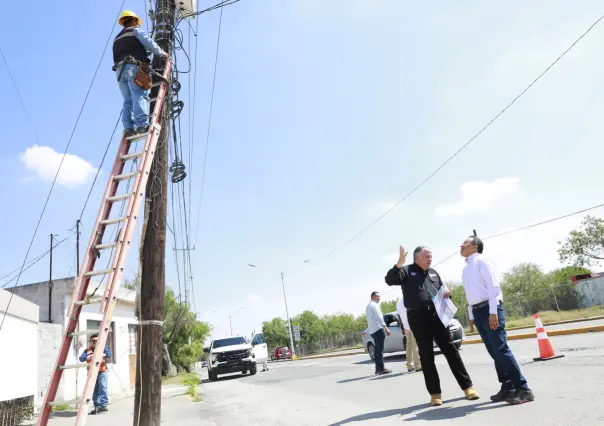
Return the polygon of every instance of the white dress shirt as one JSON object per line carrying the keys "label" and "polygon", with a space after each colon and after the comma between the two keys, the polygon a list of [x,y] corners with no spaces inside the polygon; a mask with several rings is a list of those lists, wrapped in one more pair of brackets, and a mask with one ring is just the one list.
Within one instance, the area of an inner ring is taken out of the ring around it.
{"label": "white dress shirt", "polygon": [[499,281],[497,277],[493,263],[481,254],[475,253],[466,259],[466,265],[462,274],[462,280],[469,306],[469,311],[470,319],[474,319],[472,310],[472,306],[486,301],[489,301],[489,314],[496,314],[499,303],[503,298]]}
{"label": "white dress shirt", "polygon": [[375,333],[382,328],[386,326],[383,317],[379,304],[372,300],[366,307],[366,315],[368,326],[366,333],[371,334]]}
{"label": "white dress shirt", "polygon": [[400,316],[403,323],[403,326],[405,330],[410,330],[410,327],[408,321],[407,315],[407,311],[404,305],[404,301],[402,296],[398,301],[396,305],[396,310],[399,316]]}

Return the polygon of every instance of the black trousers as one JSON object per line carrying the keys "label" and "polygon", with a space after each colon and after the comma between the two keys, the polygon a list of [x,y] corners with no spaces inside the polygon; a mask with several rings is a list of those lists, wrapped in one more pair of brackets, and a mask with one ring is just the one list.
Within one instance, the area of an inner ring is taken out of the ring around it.
{"label": "black trousers", "polygon": [[384,347],[384,343],[386,336],[384,329],[381,329],[371,335],[374,340],[375,344],[375,354],[374,356],[376,368],[376,373],[384,371],[385,368],[383,359]]}
{"label": "black trousers", "polygon": [[442,393],[441,391],[439,375],[435,365],[434,354],[433,341],[435,341],[446,359],[454,376],[462,390],[472,387],[472,382],[459,353],[456,347],[451,341],[449,331],[443,324],[434,310],[425,309],[408,311],[408,318],[410,327],[415,336],[418,345],[420,358],[425,381],[428,392],[432,395]]}

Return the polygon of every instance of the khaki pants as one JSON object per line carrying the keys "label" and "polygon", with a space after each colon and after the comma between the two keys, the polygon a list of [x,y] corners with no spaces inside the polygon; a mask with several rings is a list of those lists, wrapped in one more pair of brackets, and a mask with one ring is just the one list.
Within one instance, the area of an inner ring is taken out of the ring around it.
{"label": "khaki pants", "polygon": [[406,342],[406,360],[408,369],[414,368],[416,369],[421,368],[421,364],[419,356],[417,343],[414,335],[411,330],[405,330]]}

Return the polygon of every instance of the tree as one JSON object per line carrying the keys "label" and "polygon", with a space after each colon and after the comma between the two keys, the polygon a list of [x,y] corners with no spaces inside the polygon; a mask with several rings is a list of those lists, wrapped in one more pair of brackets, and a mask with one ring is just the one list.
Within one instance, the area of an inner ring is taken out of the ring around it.
{"label": "tree", "polygon": [[132,279],[128,280],[124,280],[124,282],[123,286],[125,289],[134,290],[139,287],[139,285],[140,279],[138,274]]}
{"label": "tree", "polygon": [[289,344],[289,335],[287,329],[286,321],[280,318],[274,318],[270,321],[266,321],[262,323],[262,331],[266,342],[269,348],[273,348],[277,346],[285,346]]}
{"label": "tree", "polygon": [[560,261],[564,263],[571,263],[576,266],[597,266],[601,260],[604,260],[604,219],[602,219],[587,215],[582,221],[580,229],[571,231],[565,242],[558,242],[561,246],[558,251]]}
{"label": "tree", "polygon": [[384,314],[396,311],[396,303],[398,302],[398,298],[396,299],[384,302],[381,302],[380,307],[382,311]]}
{"label": "tree", "polygon": [[575,290],[570,279],[572,276],[591,273],[591,270],[581,267],[570,266],[559,269],[556,269],[550,272],[546,276],[546,280],[554,292],[560,309],[565,310],[578,309],[581,301],[580,296]]}

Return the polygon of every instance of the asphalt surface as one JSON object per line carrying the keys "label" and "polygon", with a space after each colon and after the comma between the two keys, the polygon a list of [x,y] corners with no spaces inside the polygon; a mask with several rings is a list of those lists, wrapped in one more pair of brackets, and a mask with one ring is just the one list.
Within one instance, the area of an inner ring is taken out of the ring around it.
{"label": "asphalt surface", "polygon": [[510,344],[536,396],[537,401],[519,406],[490,403],[489,398],[499,387],[493,365],[483,345],[462,346],[462,356],[481,396],[481,400],[470,402],[464,399],[442,355],[435,357],[440,374],[445,405],[436,408],[428,407],[429,396],[425,388],[422,373],[405,373],[404,356],[396,355],[386,357],[387,366],[394,371],[389,375],[376,377],[372,374],[374,367],[365,354],[335,358],[273,363],[269,372],[259,372],[254,376],[230,375],[213,382],[203,381],[204,402],[199,405],[198,424],[225,426],[254,425],[296,426],[307,425],[399,425],[403,422],[428,421],[435,425],[463,424],[468,425],[603,425],[604,419],[604,333],[587,334],[551,337],[554,347],[564,358],[543,362],[534,362],[532,358],[538,355],[537,343],[534,339],[511,341]]}

